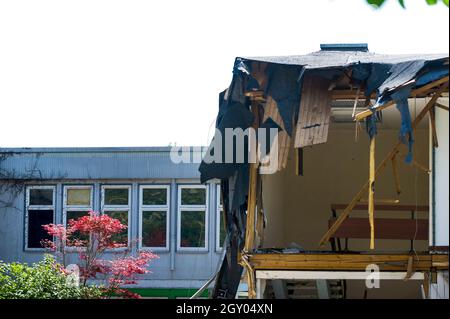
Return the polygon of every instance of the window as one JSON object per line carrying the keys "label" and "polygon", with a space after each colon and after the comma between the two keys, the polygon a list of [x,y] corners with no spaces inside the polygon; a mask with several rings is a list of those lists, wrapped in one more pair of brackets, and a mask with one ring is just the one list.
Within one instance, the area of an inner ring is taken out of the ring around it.
{"label": "window", "polygon": [[224,222],[224,213],[221,192],[220,184],[216,186],[216,251],[220,251],[222,250],[222,246],[226,236],[226,228]]}
{"label": "window", "polygon": [[[63,223],[67,226],[70,220],[76,220],[84,216],[88,215],[89,211],[93,210],[93,187],[90,185],[68,185],[64,187],[63,212]],[[78,233],[74,233],[72,236],[72,239],[87,240],[87,235],[82,235]]]}
{"label": "window", "polygon": [[169,220],[170,186],[166,185],[140,185],[140,200],[139,204],[140,220],[140,232],[139,236],[140,240],[140,248],[150,248],[153,250],[169,250]]}
{"label": "window", "polygon": [[120,222],[128,227],[121,232],[113,236],[112,239],[118,243],[128,245],[129,241],[129,221],[130,209],[131,187],[128,185],[102,185],[101,192],[102,193],[101,198],[102,198],[101,205],[101,212],[113,218],[120,220]]}
{"label": "window", "polygon": [[43,240],[52,240],[52,238],[42,227],[42,225],[54,223],[55,201],[55,186],[30,186],[26,188],[26,210],[25,241],[27,249],[43,249],[41,242]]}
{"label": "window", "polygon": [[194,251],[207,251],[208,234],[207,211],[207,206],[208,196],[207,187],[203,185],[180,185],[178,189],[178,219],[177,246],[179,250]]}

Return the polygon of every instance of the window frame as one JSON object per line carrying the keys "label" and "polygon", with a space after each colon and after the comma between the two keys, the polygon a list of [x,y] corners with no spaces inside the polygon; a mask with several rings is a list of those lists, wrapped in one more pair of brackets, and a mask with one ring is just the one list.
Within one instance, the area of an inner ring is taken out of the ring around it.
{"label": "window frame", "polygon": [[[94,186],[91,184],[67,184],[62,186],[63,190],[62,213],[62,221],[64,226],[68,227],[67,212],[74,211],[83,211],[88,212],[94,210]],[[90,189],[90,205],[67,205],[67,189]],[[69,246],[65,245],[64,248],[66,251],[71,252],[79,251],[81,249],[86,247],[77,247]]]}
{"label": "window frame", "polygon": [[[107,249],[107,251],[111,251],[124,250],[128,249],[130,247],[131,229],[131,216],[132,204],[131,206],[132,198],[132,186],[129,184],[101,184],[100,187],[100,214],[105,214],[105,211],[127,211],[127,242],[126,247],[122,247]],[[104,205],[105,195],[105,189],[124,189],[125,187],[128,191],[128,205]]]}
{"label": "window frame", "polygon": [[[177,247],[177,251],[182,252],[209,252],[209,189],[208,185],[196,184],[179,184],[177,188]],[[205,211],[205,246],[201,247],[181,247],[181,215],[182,211],[186,212],[193,211]],[[199,189],[205,189],[205,205],[191,205],[181,204],[181,195],[183,189],[192,189],[190,188]]]}
{"label": "window frame", "polygon": [[[25,209],[24,238],[24,251],[47,251],[44,247],[40,248],[28,247],[29,231],[28,227],[29,225],[29,210],[53,210],[53,218],[52,223],[55,224],[56,222],[56,185],[26,185],[25,192]],[[30,205],[30,189],[52,189],[53,192],[52,205]]]}
{"label": "window frame", "polygon": [[223,211],[223,206],[221,203],[221,185],[217,183],[216,188],[216,237],[215,235],[216,244],[215,246],[216,252],[222,252],[223,248],[221,245],[222,244],[220,240],[220,227],[222,222],[223,224],[223,220],[221,216],[221,212]]}
{"label": "window frame", "polygon": [[[139,233],[138,249],[144,251],[149,251],[170,252],[170,225],[171,217],[170,219],[171,205],[171,184],[140,184],[139,187],[139,219],[138,223]],[[161,211],[166,212],[166,247],[151,247],[143,246],[142,238],[143,226],[143,211]],[[166,205],[143,205],[143,193],[145,189],[166,189],[167,198],[166,196]]]}

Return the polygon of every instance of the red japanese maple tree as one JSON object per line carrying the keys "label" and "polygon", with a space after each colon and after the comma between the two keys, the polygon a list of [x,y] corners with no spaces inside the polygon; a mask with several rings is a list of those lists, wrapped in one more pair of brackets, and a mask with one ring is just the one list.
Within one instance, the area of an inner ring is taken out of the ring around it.
{"label": "red japanese maple tree", "polygon": [[[119,234],[125,230],[128,226],[122,224],[118,219],[111,218],[110,216],[92,211],[87,215],[74,220],[69,220],[67,227],[60,224],[51,224],[43,225],[43,227],[55,240],[45,240],[41,242],[43,246],[55,252],[62,260],[63,265],[66,266],[66,259],[67,253],[75,250],[78,254],[79,258],[78,266],[80,271],[80,281],[83,286],[87,285],[89,279],[104,278],[106,282],[104,289],[104,297],[119,296],[127,298],[139,298],[140,296],[120,287],[124,285],[136,284],[137,276],[149,272],[148,267],[150,261],[159,257],[151,252],[139,252],[137,256],[132,256],[129,248],[127,244],[117,242],[115,238]],[[107,250],[114,253],[115,258],[111,259],[103,259],[103,255]]]}

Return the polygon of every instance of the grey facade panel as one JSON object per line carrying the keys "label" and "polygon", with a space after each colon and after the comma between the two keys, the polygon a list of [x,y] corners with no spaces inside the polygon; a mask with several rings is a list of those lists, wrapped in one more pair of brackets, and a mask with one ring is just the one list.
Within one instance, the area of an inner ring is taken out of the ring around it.
{"label": "grey facade panel", "polygon": [[[28,149],[0,149],[0,169],[7,172],[13,173],[14,178],[31,180],[36,179],[140,179],[199,178],[198,166],[200,160],[179,164],[172,162],[169,147],[160,147],[158,148],[96,148]],[[190,158],[198,160],[201,156],[200,148],[190,149]],[[5,177],[0,174],[0,179]]]}

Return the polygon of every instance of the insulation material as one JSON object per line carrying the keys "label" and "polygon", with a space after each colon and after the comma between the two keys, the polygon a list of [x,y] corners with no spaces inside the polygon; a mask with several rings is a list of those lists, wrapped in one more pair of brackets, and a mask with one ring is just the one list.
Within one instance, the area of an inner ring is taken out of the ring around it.
{"label": "insulation material", "polygon": [[295,137],[295,147],[300,148],[317,144],[325,143],[327,140],[329,126],[331,106],[331,93],[328,89],[330,84],[329,80],[316,76],[306,76],[303,83],[299,114]]}

